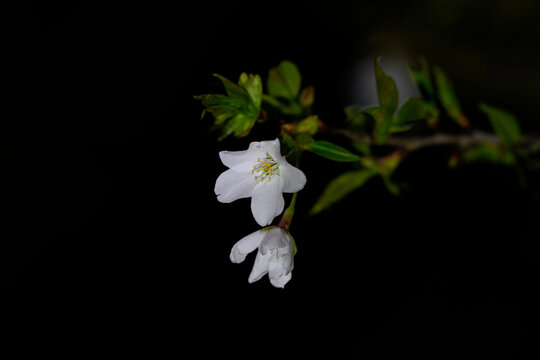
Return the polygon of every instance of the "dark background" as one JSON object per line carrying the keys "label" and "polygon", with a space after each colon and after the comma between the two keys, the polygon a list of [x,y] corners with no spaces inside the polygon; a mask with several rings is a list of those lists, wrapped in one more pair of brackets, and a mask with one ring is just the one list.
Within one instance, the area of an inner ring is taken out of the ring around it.
{"label": "dark background", "polygon": [[246,283],[254,257],[237,266],[227,258],[234,242],[259,228],[251,216],[248,200],[220,205],[213,194],[214,181],[223,170],[217,151],[244,149],[251,141],[274,137],[278,129],[256,132],[252,138],[216,143],[216,134],[207,131],[210,119],[199,120],[202,108],[191,96],[220,90],[212,72],[234,79],[243,71],[265,75],[284,58],[298,63],[305,83],[316,86],[316,112],[330,122],[341,121],[349,94],[351,68],[368,54],[422,55],[447,71],[473,124],[486,128],[486,121],[476,110],[479,100],[510,110],[520,118],[523,132],[538,132],[539,37],[538,4],[534,1],[419,1],[289,2],[202,2],[179,4],[175,2],[35,2],[27,5],[14,32],[21,37],[15,71],[23,99],[15,126],[2,125],[2,205],[4,209],[0,280],[5,296],[16,300],[7,310],[16,316],[31,315],[21,328],[40,334],[52,333],[63,342],[91,352],[113,344],[117,353],[184,353],[189,350],[251,356],[329,351],[337,358],[349,357],[384,358],[395,355],[433,356],[466,354],[512,357],[531,349],[530,335],[537,278],[532,274],[538,263],[539,211],[530,187],[520,188],[514,170],[489,164],[450,170],[445,166],[450,149],[433,149],[411,156],[396,173],[396,179],[409,185],[400,197],[389,195],[380,181],[374,180],[338,206],[313,218],[305,215],[327,182],[347,167],[306,156],[303,165],[309,182],[298,198],[297,214],[291,229],[299,247],[292,279],[285,290],[273,289],[266,277],[254,284]]}

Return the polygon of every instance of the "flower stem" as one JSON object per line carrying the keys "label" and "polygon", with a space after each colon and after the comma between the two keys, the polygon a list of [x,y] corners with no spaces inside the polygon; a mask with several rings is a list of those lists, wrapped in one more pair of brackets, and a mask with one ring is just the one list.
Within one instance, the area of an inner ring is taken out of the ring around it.
{"label": "flower stem", "polygon": [[296,200],[297,196],[298,192],[294,193],[291,201],[288,207],[285,211],[278,225],[278,227],[284,228],[284,229],[288,230],[292,221],[293,216],[294,216]]}
{"label": "flower stem", "polygon": [[[297,196],[298,192],[295,192],[287,209],[285,210],[283,215],[278,225],[278,227],[280,227],[286,230],[288,230],[292,221],[294,215]],[[301,155],[301,151],[298,150],[294,152],[296,156],[295,157],[295,162],[297,167],[299,167],[300,159]]]}

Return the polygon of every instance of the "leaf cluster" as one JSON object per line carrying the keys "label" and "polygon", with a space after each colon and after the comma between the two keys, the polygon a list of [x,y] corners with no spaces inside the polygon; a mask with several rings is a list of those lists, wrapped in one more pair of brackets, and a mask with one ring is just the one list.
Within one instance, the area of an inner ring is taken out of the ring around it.
{"label": "leaf cluster", "polygon": [[[456,151],[448,163],[453,167],[460,163],[470,163],[482,161],[512,165],[517,165],[517,151],[521,138],[518,121],[512,114],[497,108],[481,103],[479,107],[489,120],[496,135],[495,141],[487,136],[477,140],[473,138],[470,131],[471,125],[469,119],[463,112],[451,81],[440,67],[429,65],[425,59],[421,57],[409,66],[410,73],[422,96],[409,98],[399,108],[398,103],[398,91],[395,80],[385,72],[381,65],[381,57],[376,57],[374,67],[379,105],[365,108],[354,106],[345,107],[346,123],[346,130],[341,132],[348,136],[351,146],[356,149],[361,157],[356,169],[345,171],[330,182],[312,208],[311,213],[314,214],[326,209],[366,183],[376,175],[380,175],[388,190],[394,194],[398,194],[401,188],[391,180],[392,175],[403,159],[412,151],[423,146],[422,142],[436,133],[442,119],[448,119],[461,130],[464,138],[470,137],[472,141],[456,142]],[[421,124],[432,130],[425,138],[413,140],[407,137],[408,131]],[[390,155],[372,156],[372,147],[382,147],[390,149]],[[397,134],[401,138],[393,138]]]}
{"label": "leaf cluster", "polygon": [[[307,152],[327,160],[351,164],[351,166],[331,181],[312,207],[311,214],[316,214],[328,208],[364,185],[375,176],[380,176],[390,193],[399,194],[400,186],[393,181],[392,176],[404,158],[411,152],[424,146],[438,144],[434,140],[442,122],[447,121],[462,132],[458,135],[442,139],[454,139],[456,150],[448,163],[452,166],[482,161],[518,166],[521,149],[522,137],[518,121],[513,115],[505,111],[483,103],[478,108],[486,115],[493,129],[494,135],[471,133],[471,122],[463,111],[453,86],[447,75],[440,67],[430,65],[422,56],[408,66],[411,76],[421,93],[421,97],[410,97],[399,107],[398,100],[398,90],[395,80],[385,72],[381,64],[381,58],[377,57],[374,62],[378,101],[378,105],[366,108],[351,106],[344,109],[345,116],[344,127],[339,129],[330,129],[313,110],[315,91],[313,86],[302,87],[302,77],[296,65],[290,61],[284,61],[269,71],[264,92],[260,75],[242,73],[237,83],[215,74],[224,86],[226,94],[209,94],[194,97],[205,107],[202,116],[209,112],[214,118],[214,124],[221,132],[219,140],[228,136],[243,137],[248,135],[256,122],[271,120],[279,125],[282,147],[288,157],[295,153],[298,160],[302,153]],[[345,144],[330,142],[325,135],[332,132],[343,135],[349,141]],[[424,138],[413,138],[408,135],[419,126],[430,131]]]}
{"label": "leaf cluster", "polygon": [[215,120],[214,124],[221,130],[220,140],[232,134],[237,137],[242,137],[247,136],[259,117],[261,109],[262,97],[262,82],[260,76],[250,74],[242,73],[237,84],[218,74],[214,74],[222,83],[226,91],[226,95],[220,94],[211,94],[195,96],[195,99],[200,100],[205,109],[202,113],[201,119],[207,112],[213,115]]}

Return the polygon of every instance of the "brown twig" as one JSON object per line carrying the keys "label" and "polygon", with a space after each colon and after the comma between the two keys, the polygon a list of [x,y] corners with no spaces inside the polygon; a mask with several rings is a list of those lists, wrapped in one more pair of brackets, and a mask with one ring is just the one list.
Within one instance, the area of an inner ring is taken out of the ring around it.
{"label": "brown twig", "polygon": [[[412,137],[402,136],[391,136],[384,144],[386,145],[399,147],[409,152],[428,146],[447,145],[454,145],[460,148],[466,148],[479,143],[489,143],[495,145],[499,144],[500,140],[496,134],[476,130],[470,133],[456,134],[438,133],[433,135],[420,137],[416,136]],[[359,141],[372,145],[378,144],[368,135],[355,133],[345,129],[332,129],[331,132],[344,136],[352,140]],[[540,147],[540,138],[531,136],[523,136],[521,140],[520,144],[527,146],[532,149],[536,149]]]}

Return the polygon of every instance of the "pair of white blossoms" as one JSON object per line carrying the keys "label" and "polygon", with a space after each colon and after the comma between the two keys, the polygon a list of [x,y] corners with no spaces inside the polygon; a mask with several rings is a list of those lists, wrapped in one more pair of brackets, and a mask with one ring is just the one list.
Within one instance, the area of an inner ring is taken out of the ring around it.
{"label": "pair of white blossoms", "polygon": [[218,177],[214,188],[218,201],[225,203],[229,203],[238,199],[251,197],[251,209],[254,217],[258,224],[266,227],[243,238],[233,246],[230,256],[231,261],[235,263],[243,262],[247,254],[258,249],[252,271],[248,279],[250,283],[255,282],[268,273],[272,286],[283,288],[287,282],[291,279],[294,261],[293,244],[287,229],[277,226],[269,226],[275,217],[281,214],[284,208],[284,202],[283,193],[294,193],[300,191],[306,183],[306,178],[303,172],[297,168],[289,164],[281,154],[279,138],[272,141],[252,142],[246,151],[221,151],[219,155],[223,164],[229,168]]}

